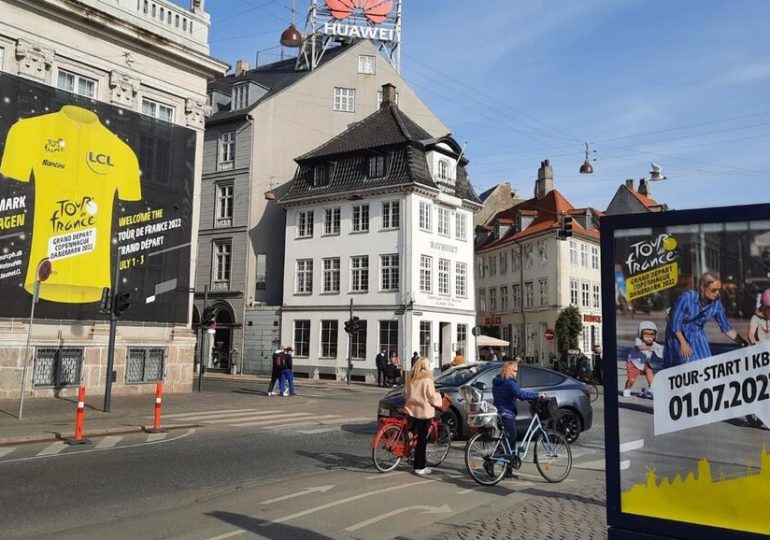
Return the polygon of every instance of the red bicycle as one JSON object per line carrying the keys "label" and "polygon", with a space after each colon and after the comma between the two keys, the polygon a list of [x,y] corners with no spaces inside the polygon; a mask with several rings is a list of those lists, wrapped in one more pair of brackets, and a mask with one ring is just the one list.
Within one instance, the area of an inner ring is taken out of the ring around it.
{"label": "red bicycle", "polygon": [[[417,441],[417,434],[410,431],[409,420],[407,416],[381,418],[380,426],[374,437],[372,445],[372,455],[375,466],[380,472],[389,472],[396,468],[403,458],[412,459],[414,454]],[[433,467],[440,465],[448,455],[452,436],[449,426],[441,423],[439,419],[435,418],[431,420],[428,432],[426,454],[426,464]]]}

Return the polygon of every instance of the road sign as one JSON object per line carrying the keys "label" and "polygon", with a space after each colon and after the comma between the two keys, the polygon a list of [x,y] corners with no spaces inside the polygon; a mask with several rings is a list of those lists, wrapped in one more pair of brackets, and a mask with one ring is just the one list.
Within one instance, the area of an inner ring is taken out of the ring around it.
{"label": "road sign", "polygon": [[547,341],[553,341],[555,337],[555,333],[554,330],[550,329],[546,329],[544,332],[544,336]]}
{"label": "road sign", "polygon": [[471,331],[473,336],[479,336],[481,333],[481,328],[478,326],[474,326]]}
{"label": "road sign", "polygon": [[46,281],[51,274],[52,270],[52,265],[50,259],[47,258],[42,260],[39,264],[37,268],[37,274],[38,280],[42,282]]}

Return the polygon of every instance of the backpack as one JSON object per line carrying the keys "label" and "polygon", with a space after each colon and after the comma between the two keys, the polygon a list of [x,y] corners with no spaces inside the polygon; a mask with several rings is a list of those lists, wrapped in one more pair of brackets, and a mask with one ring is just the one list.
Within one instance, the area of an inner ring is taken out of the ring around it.
{"label": "backpack", "polygon": [[275,354],[273,359],[275,367],[282,368],[284,365],[284,361],[283,354]]}

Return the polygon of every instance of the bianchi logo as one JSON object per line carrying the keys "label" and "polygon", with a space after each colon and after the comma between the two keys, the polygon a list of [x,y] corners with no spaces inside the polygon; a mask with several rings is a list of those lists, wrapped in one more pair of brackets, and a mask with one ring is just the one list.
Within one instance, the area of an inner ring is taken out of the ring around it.
{"label": "bianchi logo", "polygon": [[326,0],[326,5],[331,11],[332,16],[338,20],[343,20],[355,14],[360,14],[365,16],[372,24],[379,24],[384,22],[393,5],[393,0]]}

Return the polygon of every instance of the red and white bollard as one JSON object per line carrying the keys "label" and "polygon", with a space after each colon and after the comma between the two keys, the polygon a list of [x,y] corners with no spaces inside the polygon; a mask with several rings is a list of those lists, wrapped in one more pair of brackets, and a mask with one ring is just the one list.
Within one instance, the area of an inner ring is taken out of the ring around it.
{"label": "red and white bollard", "polygon": [[162,404],[163,386],[163,382],[158,382],[156,385],[153,428],[145,431],[153,433],[161,433],[166,431],[160,429]]}
{"label": "red and white bollard", "polygon": [[66,441],[69,445],[90,444],[89,440],[83,438],[83,428],[84,416],[85,398],[86,390],[85,386],[80,386],[78,392],[78,397],[76,419],[74,437]]}

